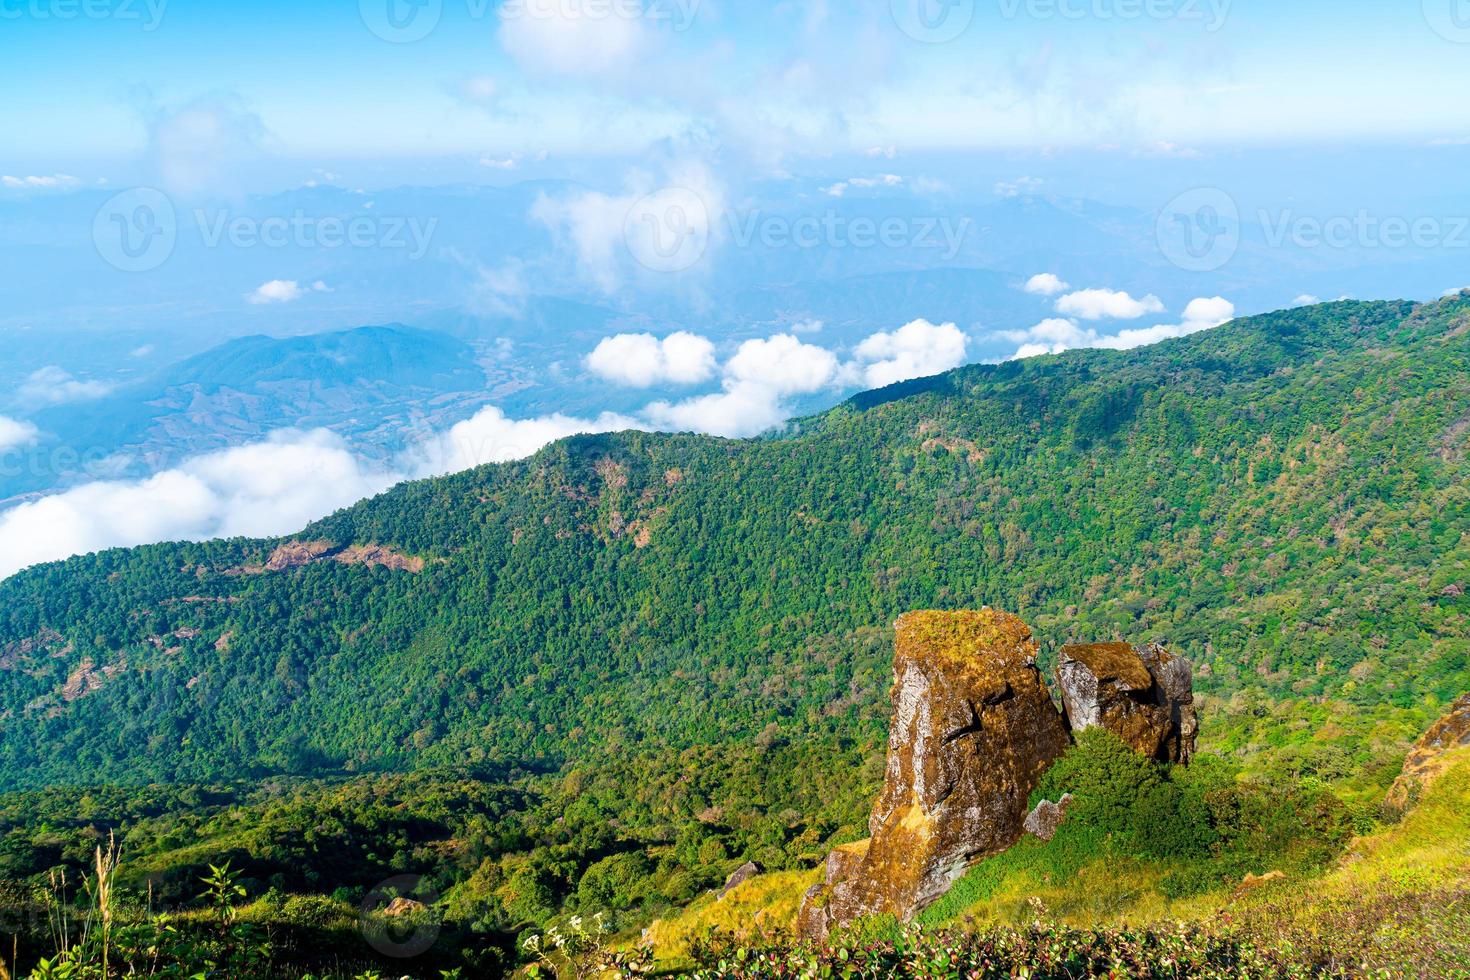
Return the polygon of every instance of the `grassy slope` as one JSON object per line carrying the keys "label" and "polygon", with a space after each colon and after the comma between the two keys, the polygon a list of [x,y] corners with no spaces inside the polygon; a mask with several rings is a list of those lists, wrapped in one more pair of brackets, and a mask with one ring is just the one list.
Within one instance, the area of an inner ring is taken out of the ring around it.
{"label": "grassy slope", "polygon": [[[1173,902],[1158,889],[1168,865],[1158,862],[1095,857],[1100,841],[1059,837],[1050,845],[1028,837],[1006,853],[982,862],[918,920],[928,927],[1022,926],[1036,919],[1035,898],[1061,924],[1085,928],[1127,925],[1132,928],[1182,921],[1241,929],[1312,951],[1337,943],[1349,964],[1354,958],[1397,973],[1444,971],[1435,975],[1454,976],[1450,964],[1470,962],[1470,747],[1447,754],[1444,775],[1426,791],[1421,803],[1400,822],[1356,840],[1338,865],[1320,876],[1276,879],[1251,890],[1236,885]],[[689,942],[713,929],[750,935],[793,926],[801,894],[816,879],[815,873],[760,876],[720,900],[705,898],[674,919],[656,924],[649,934],[666,962],[681,963]]]}

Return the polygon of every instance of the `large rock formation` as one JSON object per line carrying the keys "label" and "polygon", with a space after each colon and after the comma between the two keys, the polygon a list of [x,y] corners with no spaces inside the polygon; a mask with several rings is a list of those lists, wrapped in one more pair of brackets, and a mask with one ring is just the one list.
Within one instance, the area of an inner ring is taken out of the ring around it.
{"label": "large rock formation", "polygon": [[1044,772],[1069,746],[1068,731],[1035,664],[1037,646],[1027,625],[1012,615],[988,610],[977,612],[923,612],[907,614],[896,623],[895,683],[892,692],[893,710],[884,787],[869,822],[871,839],[837,849],[828,857],[826,879],[807,894],[798,923],[802,935],[823,938],[831,928],[867,915],[888,914],[905,920],[944,893],[974,860],[1006,849],[1021,837],[1029,797]]}
{"label": "large rock formation", "polygon": [[1071,645],[1062,649],[1056,673],[1069,726],[1074,733],[1093,727],[1105,727],[1142,754],[1167,762],[1187,763],[1194,754],[1198,725],[1193,703],[1192,668],[1187,660],[1173,655],[1157,643],[1136,647],[1121,643]]}
{"label": "large rock formation", "polygon": [[1401,774],[1391,788],[1385,802],[1386,808],[1401,813],[1413,808],[1421,792],[1439,776],[1445,767],[1445,756],[1453,750],[1470,744],[1470,693],[1455,702],[1450,711],[1432,726],[1414,747],[1407,757]]}

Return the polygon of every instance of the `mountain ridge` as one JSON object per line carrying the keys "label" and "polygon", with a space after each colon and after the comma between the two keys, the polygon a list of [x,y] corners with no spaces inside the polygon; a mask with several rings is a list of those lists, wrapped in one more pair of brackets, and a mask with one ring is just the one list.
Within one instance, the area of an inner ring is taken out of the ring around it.
{"label": "mountain ridge", "polygon": [[[857,397],[776,437],[747,441],[639,433],[572,437],[522,461],[401,486],[277,541],[164,545],[75,559],[0,582],[0,649],[53,629],[64,641],[24,668],[0,672],[9,705],[51,696],[84,659],[125,669],[49,718],[16,710],[0,727],[0,785],[15,787],[99,778],[129,781],[407,768],[453,762],[559,767],[610,755],[743,743],[759,734],[864,754],[882,731],[888,622],[910,608],[1014,607],[1036,624],[1046,646],[1122,635],[1169,639],[1201,664],[1201,692],[1224,717],[1210,746],[1254,763],[1306,767],[1367,786],[1392,779],[1393,757],[1469,681],[1464,600],[1439,591],[1468,578],[1463,458],[1430,450],[1470,409],[1465,368],[1470,302],[1433,303],[1343,303],[1266,315],[1144,350],[1083,352],[961,370]],[[328,563],[246,579],[227,574],[291,539],[387,548],[428,562],[418,575]],[[1363,717],[1334,720],[1339,738],[1315,739],[1307,728],[1350,704]],[[1329,610],[1319,600],[1333,589],[1347,599]]]}

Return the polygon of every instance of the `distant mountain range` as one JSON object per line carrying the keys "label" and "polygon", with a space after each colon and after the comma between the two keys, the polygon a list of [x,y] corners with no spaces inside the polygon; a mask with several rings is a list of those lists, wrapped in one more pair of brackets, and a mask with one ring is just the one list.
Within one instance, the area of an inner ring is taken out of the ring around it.
{"label": "distant mountain range", "polygon": [[326,427],[348,438],[366,455],[385,455],[409,438],[442,429],[472,414],[486,399],[495,370],[502,385],[511,379],[508,371],[482,366],[478,353],[467,343],[442,333],[393,325],[289,338],[254,336],[234,340],[129,383],[96,400],[44,409],[31,417],[41,433],[40,446],[26,457],[36,464],[0,481],[0,499],[50,489],[63,480],[97,476],[142,476],[191,456],[256,440],[277,429]]}

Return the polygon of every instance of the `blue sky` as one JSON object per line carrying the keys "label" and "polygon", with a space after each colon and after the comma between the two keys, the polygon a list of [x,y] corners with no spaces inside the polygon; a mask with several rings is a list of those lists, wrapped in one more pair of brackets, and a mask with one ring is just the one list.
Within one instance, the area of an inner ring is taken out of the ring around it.
{"label": "blue sky", "polygon": [[[169,150],[168,123],[180,115],[212,130],[243,181],[288,184],[309,168],[353,166],[388,180],[451,175],[468,160],[513,164],[524,173],[543,155],[575,170],[578,160],[642,157],[657,146],[718,146],[728,165],[773,171],[807,161],[890,148],[902,154],[954,151],[1045,155],[1081,151],[1184,157],[1246,147],[1345,143],[1452,146],[1470,137],[1470,25],[1465,0],[1360,3],[1241,0],[643,0],[641,17],[627,0],[417,0],[372,0],[306,4],[269,0],[248,4],[176,0],[0,0],[0,82],[11,95],[0,108],[0,172],[63,173],[88,181],[143,176]],[[419,39],[395,44],[373,34],[392,3]],[[913,38],[916,4],[931,8],[929,41]]]}

